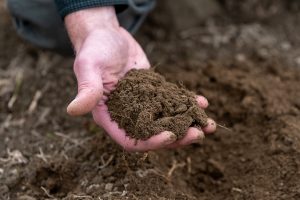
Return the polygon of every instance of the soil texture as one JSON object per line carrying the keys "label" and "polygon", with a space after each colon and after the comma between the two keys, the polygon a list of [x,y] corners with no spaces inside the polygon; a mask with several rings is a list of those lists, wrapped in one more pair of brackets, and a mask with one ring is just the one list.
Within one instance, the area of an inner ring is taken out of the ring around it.
{"label": "soil texture", "polygon": [[203,109],[200,108],[196,100],[196,94],[174,84],[166,81],[164,77],[152,70],[142,69],[138,70],[134,69],[128,72],[118,83],[115,90],[110,93],[107,104],[110,113],[113,120],[119,124],[120,128],[124,128],[128,136],[132,138],[144,140],[164,131],[172,131],[177,137],[179,139],[183,137],[189,127],[196,127],[200,129],[207,125],[207,117]]}
{"label": "soil texture", "polygon": [[[219,124],[226,126],[229,130],[219,128],[215,134],[207,135],[203,144],[194,144],[184,148],[143,153],[127,153],[110,139],[103,130],[96,126],[91,116],[77,117],[69,117],[65,111],[68,104],[76,94],[77,83],[72,70],[73,59],[68,59],[30,46],[19,39],[16,34],[4,5],[4,0],[0,2],[0,200],[116,200],[132,199],[151,200],[161,199],[181,200],[300,200],[300,44],[300,0],[246,0],[242,1],[226,0],[215,0],[215,5],[219,6],[220,13],[179,30],[177,25],[183,22],[181,16],[175,9],[169,9],[165,2],[174,3],[174,0],[157,1],[158,5],[146,20],[136,37],[156,70],[170,82],[185,86],[188,90],[206,97],[211,105],[204,111]],[[175,1],[183,10],[188,1]],[[204,0],[208,3],[214,0]]]}

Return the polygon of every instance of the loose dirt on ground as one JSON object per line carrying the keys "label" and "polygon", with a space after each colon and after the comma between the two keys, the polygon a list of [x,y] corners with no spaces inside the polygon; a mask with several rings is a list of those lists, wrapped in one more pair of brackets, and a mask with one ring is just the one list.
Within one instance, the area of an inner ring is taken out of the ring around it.
{"label": "loose dirt on ground", "polygon": [[76,83],[72,70],[72,60],[34,48],[18,39],[11,24],[10,19],[4,7],[0,6],[0,141],[0,199],[38,200],[43,199],[83,200],[100,199],[174,199],[229,200],[233,199],[290,200],[300,199],[300,41],[300,6],[299,1],[271,0],[248,0],[242,1],[220,0],[216,2],[220,9],[219,13],[189,27],[181,29],[177,20],[180,16],[167,6],[167,1],[158,1],[158,6],[149,17],[136,37],[146,52],[152,64],[168,81],[207,97],[210,104],[205,113],[230,130],[219,128],[215,134],[206,136],[203,144],[194,144],[182,149],[157,151],[146,154],[138,153],[126,153],[107,136],[104,131],[95,125],[90,115],[76,118],[68,116],[65,109],[76,93]]}

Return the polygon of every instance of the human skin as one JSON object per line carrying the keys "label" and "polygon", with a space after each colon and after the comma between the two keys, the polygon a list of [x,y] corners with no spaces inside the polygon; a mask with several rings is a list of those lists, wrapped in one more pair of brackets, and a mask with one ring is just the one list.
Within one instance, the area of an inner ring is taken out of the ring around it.
{"label": "human skin", "polygon": [[[77,79],[78,87],[78,93],[74,100],[67,106],[67,111],[70,115],[75,116],[82,115],[91,112],[96,123],[105,129],[111,138],[127,151],[143,151],[154,150],[164,148],[175,148],[201,141],[205,134],[214,132],[216,128],[216,124],[212,119],[208,119],[208,126],[201,130],[194,128],[189,128],[185,137],[180,140],[176,140],[175,134],[165,131],[152,137],[145,141],[137,141],[126,136],[124,129],[119,129],[117,123],[111,120],[105,101],[107,99],[106,94],[113,90],[119,79],[123,77],[128,71],[134,68],[139,69],[146,69],[150,68],[150,64],[144,52],[136,40],[124,29],[119,24],[113,7],[97,7],[83,10],[71,13],[65,17],[65,25],[74,48],[76,56],[73,67]],[[208,102],[204,96],[197,96],[196,98],[200,107],[205,109],[208,105]]]}

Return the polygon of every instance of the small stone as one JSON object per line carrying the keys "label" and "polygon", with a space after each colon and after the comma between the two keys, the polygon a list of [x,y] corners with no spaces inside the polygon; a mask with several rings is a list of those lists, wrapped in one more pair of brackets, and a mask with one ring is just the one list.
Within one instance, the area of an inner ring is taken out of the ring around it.
{"label": "small stone", "polygon": [[24,196],[21,196],[17,199],[20,200],[36,200],[36,198],[26,195],[22,195]]}
{"label": "small stone", "polygon": [[236,55],[236,60],[240,62],[244,62],[246,60],[246,56],[244,54],[240,54],[240,53]]}
{"label": "small stone", "polygon": [[295,59],[296,64],[300,65],[300,57],[298,57],[296,58]]}
{"label": "small stone", "polygon": [[284,50],[290,50],[291,48],[291,44],[288,42],[285,42],[281,43],[281,48]]}
{"label": "small stone", "polygon": [[89,186],[88,186],[86,190],[87,195],[88,194],[92,194],[100,188],[100,185],[98,184],[93,184]]}
{"label": "small stone", "polygon": [[112,191],[113,187],[113,184],[111,183],[107,183],[105,186],[105,190],[108,191]]}
{"label": "small stone", "polygon": [[233,192],[243,193],[242,189],[234,187],[232,189]]}

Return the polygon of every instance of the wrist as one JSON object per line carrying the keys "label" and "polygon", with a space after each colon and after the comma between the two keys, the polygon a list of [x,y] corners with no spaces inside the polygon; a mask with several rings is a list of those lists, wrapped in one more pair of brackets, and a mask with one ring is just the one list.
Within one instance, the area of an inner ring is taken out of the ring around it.
{"label": "wrist", "polygon": [[76,52],[80,49],[85,39],[94,31],[114,28],[118,28],[119,24],[117,18],[114,7],[99,7],[95,8],[86,9],[82,10],[71,13],[65,17],[65,25],[71,41],[74,47]]}

